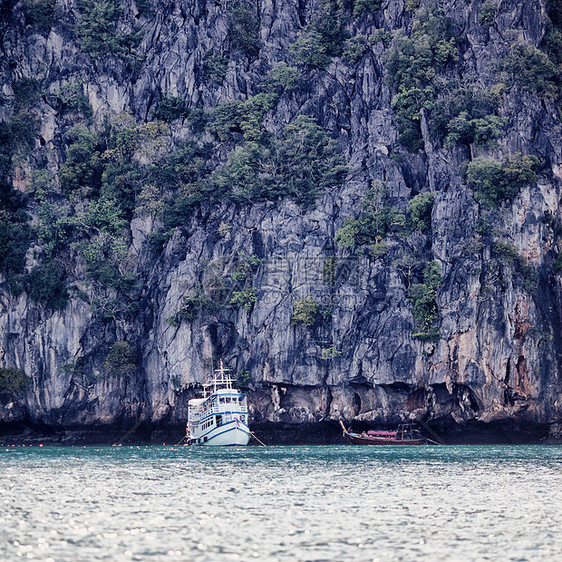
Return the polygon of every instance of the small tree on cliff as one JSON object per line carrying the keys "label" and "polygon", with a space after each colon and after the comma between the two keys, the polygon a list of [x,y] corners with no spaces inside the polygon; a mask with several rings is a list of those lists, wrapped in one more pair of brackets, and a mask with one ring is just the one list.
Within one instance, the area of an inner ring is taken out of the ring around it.
{"label": "small tree on cliff", "polygon": [[311,328],[317,321],[320,310],[320,303],[319,303],[310,297],[306,297],[298,300],[294,304],[293,308],[292,321],[292,325],[301,324]]}
{"label": "small tree on cliff", "polygon": [[29,386],[30,380],[22,371],[16,368],[0,368],[0,403],[5,403],[10,400],[18,398],[26,392]]}
{"label": "small tree on cliff", "polygon": [[117,341],[112,345],[104,363],[104,368],[109,374],[117,376],[130,376],[134,374],[137,368],[138,358],[136,351],[127,341]]}
{"label": "small tree on cliff", "polygon": [[413,284],[410,290],[410,295],[413,305],[413,313],[415,325],[413,336],[414,337],[423,341],[437,341],[439,338],[437,296],[438,290],[441,285],[441,267],[438,261],[435,260],[428,263],[424,270],[424,282],[419,284]]}

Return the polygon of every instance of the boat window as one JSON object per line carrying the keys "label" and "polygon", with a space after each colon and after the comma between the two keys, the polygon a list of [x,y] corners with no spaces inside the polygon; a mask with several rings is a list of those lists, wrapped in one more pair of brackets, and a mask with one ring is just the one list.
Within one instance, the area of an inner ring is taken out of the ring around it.
{"label": "boat window", "polygon": [[242,415],[240,417],[241,422],[244,423],[245,423],[245,417],[246,416]]}
{"label": "boat window", "polygon": [[223,404],[225,403],[225,398],[223,397],[220,398],[220,403]]}
{"label": "boat window", "polygon": [[228,397],[224,400],[226,400],[226,403],[231,403],[231,399],[232,398]]}
{"label": "boat window", "polygon": [[216,425],[219,426],[222,424],[222,417],[221,415],[217,415],[216,418]]}

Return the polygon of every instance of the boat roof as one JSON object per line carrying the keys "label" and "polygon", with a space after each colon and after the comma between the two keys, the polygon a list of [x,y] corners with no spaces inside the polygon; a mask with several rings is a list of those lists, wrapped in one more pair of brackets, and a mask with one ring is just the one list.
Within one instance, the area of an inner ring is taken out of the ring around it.
{"label": "boat roof", "polygon": [[396,436],[397,432],[396,431],[380,430],[370,430],[366,432],[369,435],[393,436]]}
{"label": "boat roof", "polygon": [[197,398],[189,400],[188,404],[191,405],[196,405],[200,404],[206,400],[206,398]]}

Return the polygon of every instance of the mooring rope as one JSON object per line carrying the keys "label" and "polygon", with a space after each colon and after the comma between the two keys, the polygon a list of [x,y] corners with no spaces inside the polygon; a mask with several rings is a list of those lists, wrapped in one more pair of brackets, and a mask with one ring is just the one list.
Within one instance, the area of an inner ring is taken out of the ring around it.
{"label": "mooring rope", "polygon": [[267,447],[252,431],[249,431],[250,435],[256,439],[262,446]]}

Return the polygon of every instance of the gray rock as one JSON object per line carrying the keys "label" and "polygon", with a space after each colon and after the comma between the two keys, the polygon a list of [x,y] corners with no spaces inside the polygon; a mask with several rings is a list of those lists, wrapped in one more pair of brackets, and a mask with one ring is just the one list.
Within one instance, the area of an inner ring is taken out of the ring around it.
{"label": "gray rock", "polygon": [[[285,93],[266,122],[273,133],[302,113],[313,115],[341,143],[351,170],[343,186],[324,193],[313,209],[304,209],[289,201],[248,205],[204,203],[177,229],[158,258],[147,248],[146,238],[160,227],[158,221],[139,211],[131,221],[127,269],[136,273],[140,286],[135,296],[139,311],[104,318],[89,305],[100,296],[88,285],[78,260],[72,267],[75,283],[88,298],[73,290],[66,310],[52,313],[25,295],[13,296],[4,282],[0,288],[0,365],[21,368],[32,380],[27,396],[0,409],[0,421],[30,420],[55,425],[127,424],[140,417],[152,423],[182,423],[187,416],[187,402],[209,373],[212,359],[222,358],[236,372],[249,372],[250,410],[256,421],[294,424],[343,419],[387,423],[410,419],[493,422],[507,419],[558,424],[562,414],[560,364],[561,359],[562,281],[550,268],[559,240],[543,219],[546,213],[560,221],[562,148],[559,117],[555,105],[512,86],[504,93],[500,110],[510,123],[496,147],[471,147],[475,155],[501,157],[518,152],[537,155],[546,163],[537,186],[527,188],[494,215],[495,226],[538,273],[537,291],[527,290],[514,268],[493,259],[488,249],[479,247],[476,226],[483,211],[463,181],[459,166],[467,157],[465,149],[434,146],[423,118],[424,152],[410,154],[399,146],[396,119],[384,77],[386,61],[380,41],[354,66],[336,58],[326,71],[307,71],[297,90]],[[199,68],[206,51],[228,52],[227,3],[208,2],[154,2],[154,15],[137,19],[144,36],[139,48],[145,60],[135,75],[118,59],[94,60],[81,51],[69,23],[78,16],[74,2],[56,2],[64,17],[46,37],[29,32],[19,8],[2,26],[3,100],[12,96],[9,84],[23,77],[34,77],[58,87],[66,80],[81,82],[92,107],[94,123],[100,127],[105,115],[128,111],[140,122],[148,118],[160,97],[177,96],[208,109],[225,100],[244,99],[258,92],[257,86],[273,63],[290,59],[289,47],[302,27],[301,14],[290,1],[260,3],[261,54],[253,60],[233,52],[222,84],[204,84]],[[538,46],[546,30],[543,1],[502,3],[494,24],[485,30],[478,22],[478,2],[444,2],[445,11],[462,31],[463,45],[454,80],[474,72],[485,88],[495,84],[490,62],[507,54],[516,29],[520,40]],[[334,233],[349,215],[357,216],[359,203],[372,180],[386,181],[389,196],[402,211],[417,192],[435,193],[431,236],[388,237],[388,254],[380,260],[334,246]],[[405,246],[420,260],[436,259],[442,266],[443,283],[437,296],[440,338],[432,343],[413,338],[414,324],[409,288],[421,271],[409,280],[396,261]],[[172,321],[184,300],[201,286],[209,293],[216,282],[233,276],[237,254],[255,255],[262,260],[251,281],[258,297],[251,311],[230,304],[231,294],[223,294],[217,306],[181,323]],[[350,34],[372,35],[378,28],[393,32],[412,23],[402,0],[386,0],[377,15],[367,14],[349,26]],[[63,116],[43,102],[40,112],[43,146],[36,152],[55,171],[64,159]],[[140,361],[134,375],[110,375],[103,363],[112,343],[127,340],[138,350]],[[312,296],[327,314],[311,328],[291,322],[296,300]],[[334,284],[322,277],[326,258],[338,260]],[[173,124],[176,138],[190,138],[189,126]],[[102,299],[123,299],[112,289],[107,289]],[[82,357],[82,372],[67,368]],[[10,118],[3,101],[0,118]],[[227,234],[218,234],[221,222],[228,226]]]}

